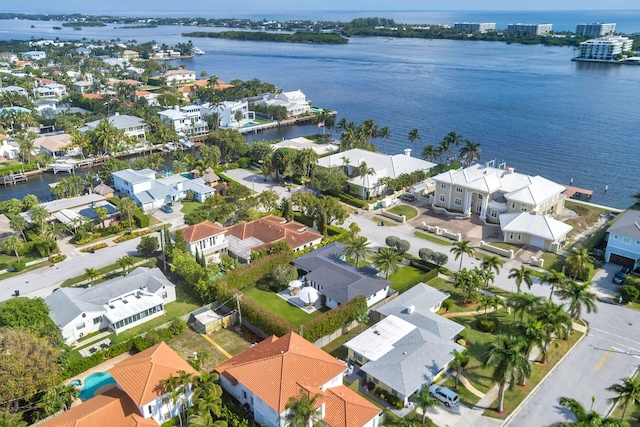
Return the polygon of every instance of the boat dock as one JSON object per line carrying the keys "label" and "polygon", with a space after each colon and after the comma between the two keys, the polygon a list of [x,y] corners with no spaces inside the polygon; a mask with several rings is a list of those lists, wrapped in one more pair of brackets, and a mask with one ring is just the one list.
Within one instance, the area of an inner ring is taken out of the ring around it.
{"label": "boat dock", "polygon": [[566,189],[564,193],[566,198],[577,199],[583,199],[590,200],[593,194],[593,190],[584,189],[567,185],[565,185]]}
{"label": "boat dock", "polygon": [[4,186],[9,185],[14,185],[18,183],[19,182],[25,182],[28,180],[27,176],[24,171],[20,171],[22,172],[14,173],[12,172],[8,175],[4,175],[0,177],[1,180],[0,183],[4,185]]}

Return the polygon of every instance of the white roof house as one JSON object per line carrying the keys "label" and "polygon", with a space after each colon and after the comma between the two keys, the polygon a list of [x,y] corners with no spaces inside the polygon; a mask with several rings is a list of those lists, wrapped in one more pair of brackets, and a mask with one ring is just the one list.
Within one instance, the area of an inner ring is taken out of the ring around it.
{"label": "white roof house", "polygon": [[[386,186],[379,184],[380,178],[387,177],[395,179],[402,174],[408,174],[419,170],[426,171],[435,166],[436,164],[411,156],[411,149],[406,149],[403,154],[390,155],[359,149],[354,149],[339,153],[318,159],[318,165],[324,167],[346,167],[348,176],[353,176],[358,166],[364,162],[370,168],[374,168],[375,174],[364,176],[364,189],[372,197],[384,193]],[[363,185],[363,177],[354,176],[348,181],[351,185],[362,189]]]}
{"label": "white roof house", "polygon": [[306,98],[306,94],[299,90],[284,92],[276,94],[265,94],[252,98],[252,102],[266,106],[283,106],[286,108],[288,116],[297,116],[309,112],[311,108],[309,102]]}
{"label": "white roof house", "polygon": [[[142,119],[134,116],[126,115],[121,115],[118,113],[114,113],[116,114],[108,117],[108,121],[111,125],[124,132],[125,135],[135,137],[141,142],[145,142],[146,138],[145,134],[146,130],[146,122]],[[87,123],[85,127],[80,129],[82,131],[95,130],[102,120],[98,120]]]}
{"label": "white roof house", "polygon": [[562,222],[545,215],[539,214],[535,212],[514,212],[501,214],[499,219],[505,242],[526,244],[556,253],[560,244],[566,240],[566,236],[574,228]]}
{"label": "white roof house", "polygon": [[174,108],[161,111],[158,114],[165,125],[173,126],[177,133],[184,135],[201,135],[208,132],[208,126],[206,122],[201,119],[200,106],[196,105],[189,105],[184,107],[174,106]]}
{"label": "white roof house", "polygon": [[340,147],[336,144],[317,144],[310,140],[304,137],[297,137],[290,139],[284,140],[275,144],[272,144],[272,149],[276,150],[280,148],[289,148],[298,150],[307,149],[311,149],[315,151],[318,155],[324,155],[333,152],[337,151]]}

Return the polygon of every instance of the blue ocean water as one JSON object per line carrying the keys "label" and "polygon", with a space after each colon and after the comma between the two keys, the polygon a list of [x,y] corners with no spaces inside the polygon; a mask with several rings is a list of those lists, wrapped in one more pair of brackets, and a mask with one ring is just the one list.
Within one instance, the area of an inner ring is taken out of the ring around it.
{"label": "blue ocean water", "polygon": [[[171,63],[217,75],[221,80],[260,78],[286,90],[302,89],[315,105],[338,110],[338,118],[359,122],[372,117],[379,126],[388,126],[393,134],[389,141],[376,141],[382,151],[397,153],[408,147],[418,156],[425,144],[436,144],[452,130],[482,145],[482,160],[504,161],[521,172],[541,175],[558,182],[594,190],[593,202],[623,208],[631,204],[640,184],[636,171],[640,165],[638,124],[640,117],[637,97],[640,92],[640,66],[573,63],[574,49],[566,47],[530,46],[489,42],[353,37],[347,45],[332,46],[247,42],[211,39],[193,39],[194,44],[205,51],[206,55]],[[185,40],[180,34],[191,27],[166,26],[150,29],[121,30],[110,27],[54,31],[51,22],[3,21],[2,38],[54,37],[80,39],[154,40],[170,44]],[[249,137],[272,139],[297,136],[317,132],[313,127],[289,127]],[[417,127],[423,139],[412,146],[407,139],[408,131]],[[0,197],[19,191],[19,186],[0,192]]]}

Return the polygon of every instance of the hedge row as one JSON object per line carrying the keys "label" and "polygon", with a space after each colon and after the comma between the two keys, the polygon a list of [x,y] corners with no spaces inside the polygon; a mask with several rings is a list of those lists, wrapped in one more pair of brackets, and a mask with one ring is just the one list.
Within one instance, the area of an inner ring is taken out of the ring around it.
{"label": "hedge row", "polygon": [[23,164],[21,163],[5,166],[0,167],[0,176],[8,175],[11,173],[16,173],[24,171],[27,172],[39,169],[36,162],[31,163]]}
{"label": "hedge row", "polygon": [[134,210],[132,217],[138,228],[145,228],[149,226],[150,222],[149,216],[145,214],[140,210],[136,210],[135,212]]}
{"label": "hedge row", "polygon": [[338,198],[343,202],[350,205],[361,209],[365,208],[368,204],[368,202],[364,200],[355,197],[349,194],[345,193],[339,193]]}
{"label": "hedge row", "polygon": [[256,301],[244,295],[240,300],[240,307],[243,318],[259,329],[270,335],[282,336],[291,331],[297,330],[297,326],[282,317],[276,313],[271,311]]}
{"label": "hedge row", "polygon": [[356,319],[368,310],[366,299],[364,296],[360,295],[350,301],[335,308],[313,319],[304,326],[304,338],[311,342],[314,342],[326,335],[330,334],[343,327]]}
{"label": "hedge row", "polygon": [[272,272],[275,267],[280,265],[287,264],[296,256],[291,252],[287,251],[279,254],[274,254],[261,257],[247,265],[233,271],[227,273],[215,282],[220,285],[229,289],[242,289],[256,282],[268,274]]}

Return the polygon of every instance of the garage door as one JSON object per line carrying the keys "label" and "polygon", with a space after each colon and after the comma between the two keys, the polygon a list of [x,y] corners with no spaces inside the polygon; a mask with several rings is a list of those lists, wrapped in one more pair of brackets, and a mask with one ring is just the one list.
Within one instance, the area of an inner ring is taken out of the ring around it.
{"label": "garage door", "polygon": [[530,245],[538,248],[545,249],[544,246],[544,239],[539,237],[533,236],[531,236]]}
{"label": "garage door", "polygon": [[615,254],[610,254],[610,257],[609,262],[612,263],[622,266],[633,268],[635,263],[633,259]]}

